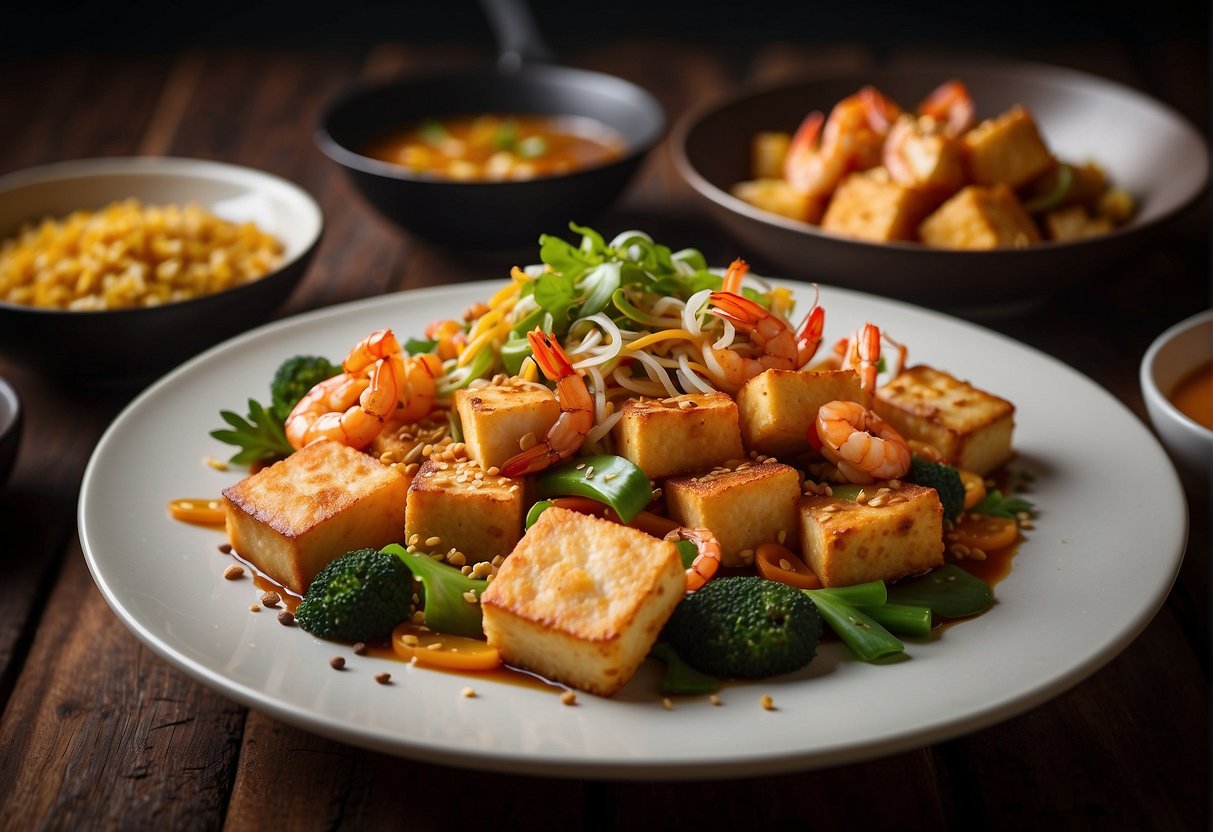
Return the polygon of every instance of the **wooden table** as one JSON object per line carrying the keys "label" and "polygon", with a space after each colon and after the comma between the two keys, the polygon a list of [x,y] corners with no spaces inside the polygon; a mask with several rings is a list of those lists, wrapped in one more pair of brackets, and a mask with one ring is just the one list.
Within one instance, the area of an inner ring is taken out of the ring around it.
{"label": "wooden table", "polygon": [[[111,613],[89,576],[74,529],[79,481],[96,439],[135,391],[88,392],[43,376],[11,357],[0,368],[24,398],[28,422],[17,470],[0,500],[0,826],[7,828],[361,828],[409,823],[417,828],[635,829],[646,828],[927,828],[1202,829],[1208,826],[1208,492],[1191,486],[1192,533],[1183,570],[1164,608],[1125,652],[1068,693],[1002,724],[938,745],[845,767],[713,784],[592,782],[479,774],[383,756],[312,735],[239,706],[191,680],[153,655]],[[311,271],[281,314],[404,289],[503,276],[509,264],[469,263],[400,233],[369,211],[310,140],[321,104],[351,80],[490,60],[482,50],[451,44],[381,44],[365,50],[199,48],[180,52],[113,55],[57,53],[10,60],[2,66],[0,173],[72,157],[149,154],[205,157],[254,166],[295,180],[318,197],[327,215],[327,233]],[[1017,318],[986,322],[1077,367],[1145,417],[1136,377],[1138,360],[1156,332],[1209,305],[1209,224],[1205,201],[1119,267]],[[774,42],[738,51],[704,43],[637,37],[592,46],[569,62],[625,76],[654,90],[672,118],[747,81],[768,80],[829,66],[872,67],[879,57],[861,46]],[[1138,87],[1175,107],[1203,129],[1208,117],[1207,31],[1156,42],[1038,42],[1009,56],[1074,66]],[[611,231],[634,226],[702,248],[715,263],[746,252],[701,216],[662,149],[652,154],[638,180],[600,226]]]}

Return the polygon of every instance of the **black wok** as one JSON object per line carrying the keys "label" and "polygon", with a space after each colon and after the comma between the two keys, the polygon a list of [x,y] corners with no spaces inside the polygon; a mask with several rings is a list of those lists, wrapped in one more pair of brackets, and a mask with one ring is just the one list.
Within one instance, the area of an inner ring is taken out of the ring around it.
{"label": "black wok", "polygon": [[[524,6],[511,0],[484,0],[498,39],[500,54],[497,68],[464,74],[398,78],[389,82],[357,86],[338,97],[323,114],[315,137],[320,150],[343,167],[360,193],[383,215],[414,234],[448,246],[475,250],[498,249],[535,243],[541,233],[561,233],[571,221],[587,223],[618,196],[665,130],[665,116],[658,102],[644,89],[615,76],[545,63],[547,52]],[[624,155],[608,163],[564,174],[520,181],[464,182],[436,179],[363,155],[361,149],[409,124],[423,119],[478,113],[523,113],[591,118],[619,132],[627,143]]]}

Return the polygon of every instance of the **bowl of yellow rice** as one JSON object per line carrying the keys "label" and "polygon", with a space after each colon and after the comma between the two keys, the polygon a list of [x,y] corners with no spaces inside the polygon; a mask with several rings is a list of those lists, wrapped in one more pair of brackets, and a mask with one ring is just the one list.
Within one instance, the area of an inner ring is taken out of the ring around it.
{"label": "bowl of yellow rice", "polygon": [[323,215],[315,200],[295,184],[265,172],[208,160],[156,157],[77,159],[0,176],[0,351],[18,361],[32,363],[72,381],[106,384],[146,381],[217,342],[266,320],[289,296],[305,272],[323,233]]}

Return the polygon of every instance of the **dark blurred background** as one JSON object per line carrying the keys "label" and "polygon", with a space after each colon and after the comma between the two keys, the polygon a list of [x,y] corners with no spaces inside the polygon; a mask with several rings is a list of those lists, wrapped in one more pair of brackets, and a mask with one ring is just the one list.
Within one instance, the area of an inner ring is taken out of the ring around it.
{"label": "dark blurred background", "polygon": [[[908,42],[982,45],[996,50],[1026,46],[1038,41],[1113,40],[1138,41],[1188,35],[1209,42],[1209,3],[1201,0],[1110,0],[975,0],[966,3],[907,0],[903,2],[790,2],[786,0],[744,0],[737,2],[674,0],[619,0],[615,2],[570,2],[566,0],[532,0],[531,7],[556,54],[565,55],[604,39],[645,34],[709,39],[725,48],[774,39],[816,42],[858,41],[879,49]],[[85,0],[76,4],[14,3],[5,11],[5,53],[8,58],[68,50],[111,51],[157,51],[199,44],[257,45],[272,48],[275,44],[358,45],[374,40],[413,42],[459,41],[491,51],[494,43],[477,0],[387,3],[356,0],[251,3],[225,0],[189,4],[142,0],[120,4]],[[1207,73],[1208,65],[1192,69]]]}

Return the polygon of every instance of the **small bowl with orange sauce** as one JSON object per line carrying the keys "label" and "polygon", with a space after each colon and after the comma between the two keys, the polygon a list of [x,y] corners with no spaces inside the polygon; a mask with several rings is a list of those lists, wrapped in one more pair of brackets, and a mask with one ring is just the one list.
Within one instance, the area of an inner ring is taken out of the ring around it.
{"label": "small bowl with orange sauce", "polygon": [[1207,482],[1213,469],[1213,310],[1208,310],[1181,321],[1163,332],[1148,348],[1141,363],[1140,378],[1146,409],[1156,432],[1181,472]]}

